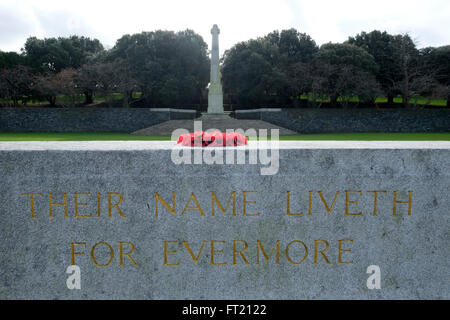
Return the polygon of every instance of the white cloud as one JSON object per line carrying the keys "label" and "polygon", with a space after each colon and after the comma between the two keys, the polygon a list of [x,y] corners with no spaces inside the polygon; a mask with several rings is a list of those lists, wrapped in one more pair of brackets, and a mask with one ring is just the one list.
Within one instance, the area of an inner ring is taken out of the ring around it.
{"label": "white cloud", "polygon": [[417,39],[420,47],[431,45],[436,46],[450,44],[450,2],[446,0],[429,0],[425,1],[415,0],[379,0],[375,1],[347,0],[334,1],[324,0],[317,0],[313,1],[301,1],[304,20],[295,22],[296,27],[306,26],[304,30],[312,36],[319,43],[345,41],[349,36],[353,36],[362,31],[385,30],[393,34],[409,32],[412,37]]}
{"label": "white cloud", "polygon": [[425,1],[383,0],[374,1],[350,0],[317,0],[313,1],[291,0],[221,0],[164,0],[140,1],[136,0],[118,1],[79,0],[75,1],[47,0],[0,0],[0,49],[5,51],[12,50],[18,51],[28,36],[46,37],[76,34],[98,38],[107,47],[113,46],[116,40],[124,34],[163,29],[179,31],[190,28],[202,35],[206,42],[210,42],[210,29],[215,22],[221,30],[220,44],[222,52],[238,42],[264,35],[272,31],[293,27],[309,34],[320,44],[330,41],[339,42],[363,30],[368,31],[379,29],[394,33],[410,32],[413,37],[418,39],[419,46],[450,44],[450,2],[446,0]]}

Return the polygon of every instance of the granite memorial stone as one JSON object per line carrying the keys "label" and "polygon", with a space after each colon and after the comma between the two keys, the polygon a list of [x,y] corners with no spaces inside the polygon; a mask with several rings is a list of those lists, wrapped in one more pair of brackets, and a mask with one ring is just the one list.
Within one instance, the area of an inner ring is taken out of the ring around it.
{"label": "granite memorial stone", "polygon": [[[279,142],[279,150],[269,150],[279,154],[278,168],[275,174],[261,175],[261,168],[269,166],[267,155],[253,140],[246,146],[226,150],[245,154],[246,163],[200,164],[174,164],[172,155],[175,142],[4,142],[0,143],[0,299],[450,299],[450,293],[450,197],[450,142]],[[185,148],[190,153],[200,152],[205,157],[208,148]],[[251,154],[259,159],[251,163]]]}

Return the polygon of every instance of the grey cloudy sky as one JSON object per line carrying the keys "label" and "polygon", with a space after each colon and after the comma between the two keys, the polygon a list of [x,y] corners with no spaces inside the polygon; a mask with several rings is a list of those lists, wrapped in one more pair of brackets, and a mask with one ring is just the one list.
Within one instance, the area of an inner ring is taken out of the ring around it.
{"label": "grey cloudy sky", "polygon": [[319,45],[328,42],[341,42],[361,31],[384,30],[394,34],[407,32],[416,40],[418,47],[449,45],[450,41],[450,0],[379,0],[375,1],[353,0],[217,0],[110,0],[106,1],[94,0],[0,0],[0,51],[19,51],[28,36],[35,36],[39,38],[59,36],[82,35],[97,38],[108,48],[113,46],[116,40],[125,34],[160,29],[179,31],[189,28],[202,35],[206,42],[210,42],[210,29],[215,22],[221,30],[220,43],[222,52],[238,42],[261,36],[277,29],[295,28],[310,35]]}

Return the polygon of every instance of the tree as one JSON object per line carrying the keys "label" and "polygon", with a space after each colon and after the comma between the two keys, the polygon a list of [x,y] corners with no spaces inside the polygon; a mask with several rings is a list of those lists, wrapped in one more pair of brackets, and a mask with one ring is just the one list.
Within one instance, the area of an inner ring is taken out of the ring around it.
{"label": "tree", "polygon": [[301,95],[310,91],[310,70],[309,66],[319,49],[314,40],[308,35],[293,29],[283,30],[281,32],[275,31],[265,37],[270,42],[276,44],[278,51],[278,61],[275,61],[276,70],[280,72],[278,74],[280,81],[284,84],[277,89],[278,97],[278,103],[282,105],[291,104],[296,107],[299,105]]}
{"label": "tree", "polygon": [[12,68],[0,69],[0,98],[4,98],[4,105],[11,105],[15,107],[18,105],[18,101],[20,100],[24,103],[27,99],[32,93],[32,89],[35,79],[34,75],[32,73],[30,68],[22,65],[18,65]]}
{"label": "tree", "polygon": [[409,105],[410,97],[414,90],[411,84],[426,83],[430,84],[429,75],[420,70],[419,53],[414,42],[408,34],[398,35],[391,35],[386,32],[381,32],[376,30],[369,33],[363,32],[354,37],[349,38],[348,43],[354,44],[367,50],[375,59],[380,68],[376,76],[388,98],[388,103],[392,104],[395,94],[401,93],[405,105]]}
{"label": "tree", "polygon": [[77,101],[76,97],[79,93],[76,86],[75,81],[76,70],[68,68],[61,71],[56,74],[48,73],[44,75],[39,75],[37,78],[35,88],[39,94],[43,97],[49,102],[52,107],[56,107],[56,100],[58,96],[62,96],[65,99],[61,99],[62,103],[62,106],[74,106]]}
{"label": "tree", "polygon": [[434,73],[434,78],[439,84],[435,91],[436,91],[436,95],[445,97],[447,100],[447,106],[450,107],[450,45],[446,46],[438,47],[436,48],[430,47],[420,50],[420,55],[423,62],[426,68]]}
{"label": "tree", "polygon": [[95,95],[98,94],[105,96],[107,98],[114,93],[123,93],[124,97],[123,105],[128,107],[133,93],[137,87],[137,83],[131,75],[129,71],[129,65],[125,62],[121,60],[117,60],[112,62],[84,64],[78,71],[75,78],[75,82],[78,88],[86,97],[86,103],[92,103]]}
{"label": "tree", "polygon": [[122,93],[124,98],[123,99],[123,107],[129,107],[131,102],[133,99],[133,93],[137,90],[138,86],[138,82],[134,78],[132,72],[131,74],[130,65],[126,61],[122,60],[116,60],[113,64],[113,72],[112,76],[114,80],[114,86],[117,91]]}
{"label": "tree", "polygon": [[102,81],[102,73],[104,68],[101,63],[88,63],[90,64],[85,64],[77,70],[77,73],[74,80],[79,91],[84,94],[85,98],[85,104],[92,104],[94,101],[94,96],[96,92],[99,88],[99,86]]}
{"label": "tree", "polygon": [[276,84],[274,81],[276,72],[273,66],[260,51],[255,48],[259,45],[254,39],[245,43],[239,43],[225,53],[222,69],[222,79],[228,95],[231,96],[231,101],[236,103],[241,107],[251,107],[271,104],[271,98],[276,95],[275,88]]}
{"label": "tree", "polygon": [[305,74],[301,72],[313,58],[318,49],[311,37],[294,29],[275,31],[270,33],[264,37],[239,43],[226,51],[223,59],[222,76],[225,94],[230,97],[231,101],[236,103],[241,107],[259,107],[263,105],[297,105],[301,94],[307,89]]}
{"label": "tree", "polygon": [[318,50],[318,47],[313,39],[307,34],[298,32],[296,29],[291,28],[291,29],[273,32],[264,37],[268,42],[276,46],[279,56],[285,64],[290,65],[300,62],[307,63],[311,61]]}
{"label": "tree", "polygon": [[411,85],[414,79],[418,82],[418,78],[422,76],[424,71],[419,62],[419,52],[416,48],[415,44],[408,34],[398,35],[393,37],[394,56],[393,54],[394,60],[397,64],[397,68],[399,72],[399,80],[396,81],[392,79],[395,89],[401,93],[404,106],[409,106],[410,99],[414,92],[412,89]]}
{"label": "tree", "polygon": [[[350,44],[328,43],[321,46],[315,58],[314,65],[314,72],[318,73],[321,80],[323,93],[327,93],[330,97],[332,105],[336,105],[340,96],[342,100],[346,105],[353,96],[357,96],[364,100],[374,102],[376,95],[379,91],[375,76],[378,71],[378,66],[373,58],[368,52],[361,48]],[[316,90],[321,88],[315,83]]]}
{"label": "tree", "polygon": [[72,36],[68,38],[58,37],[60,38],[52,38],[38,39],[35,37],[31,37],[27,39],[23,49],[23,53],[29,60],[33,68],[39,72],[48,72],[57,73],[66,68],[78,68],[87,62],[96,55],[101,53],[104,50],[102,44],[96,39],[92,39],[84,37]]}
{"label": "tree", "polygon": [[381,91],[377,82],[373,75],[354,66],[349,64],[330,64],[316,59],[311,69],[311,92],[313,100],[313,105],[320,108],[321,102],[317,103],[316,99],[322,101],[329,97],[331,98],[331,105],[336,107],[338,97],[341,98],[340,106],[346,108],[353,99],[357,97],[359,103],[373,103],[374,99],[379,95]]}
{"label": "tree", "polygon": [[349,44],[353,44],[364,49],[373,56],[379,68],[378,72],[376,74],[377,81],[380,83],[383,90],[386,94],[388,98],[388,103],[392,104],[395,95],[394,88],[394,83],[400,80],[401,75],[400,74],[399,66],[394,57],[394,53],[395,49],[394,44],[394,37],[386,32],[383,32],[376,30],[369,33],[362,32],[354,37],[349,37],[348,42]]}
{"label": "tree", "polygon": [[0,69],[8,68],[12,68],[17,66],[20,65],[24,65],[24,66],[28,65],[28,60],[26,57],[15,52],[4,52],[0,51]]}
{"label": "tree", "polygon": [[118,40],[105,61],[114,61],[119,60],[128,65],[128,71],[136,81],[142,96],[143,101],[146,105],[155,106],[184,106],[198,104],[209,80],[209,59],[207,53],[207,46],[200,35],[191,30],[176,32],[158,30],[153,32],[144,32],[137,34],[123,36]]}
{"label": "tree", "polygon": [[335,43],[328,43],[321,46],[315,58],[323,62],[328,63],[332,65],[350,65],[360,70],[371,73],[376,73],[379,68],[375,61],[374,57],[364,50],[354,45],[343,43],[345,44]]}

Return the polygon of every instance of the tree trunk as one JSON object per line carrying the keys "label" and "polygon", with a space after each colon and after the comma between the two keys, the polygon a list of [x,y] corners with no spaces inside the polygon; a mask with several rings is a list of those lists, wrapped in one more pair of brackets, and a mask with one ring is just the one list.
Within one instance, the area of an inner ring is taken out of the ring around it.
{"label": "tree trunk", "polygon": [[132,100],[133,91],[132,90],[130,91],[125,91],[123,94],[124,98],[123,99],[123,107],[127,107],[126,108],[130,106],[130,103]]}
{"label": "tree trunk", "polygon": [[446,106],[449,107],[450,107],[450,95],[448,95],[447,98]]}
{"label": "tree trunk", "polygon": [[337,102],[339,95],[337,94],[333,94],[330,98],[330,107],[337,107],[338,105],[338,100]]}
{"label": "tree trunk", "polygon": [[51,107],[54,107],[56,104],[56,96],[48,96],[47,99],[50,104]]}
{"label": "tree trunk", "polygon": [[85,104],[92,104],[93,102],[93,93],[88,91],[86,91],[84,92],[85,98]]}
{"label": "tree trunk", "polygon": [[394,104],[394,95],[392,94],[388,94],[387,99],[388,97],[388,99],[387,103],[390,104]]}
{"label": "tree trunk", "polygon": [[369,99],[368,104],[369,106],[373,108],[377,108],[376,101],[376,99],[377,98],[373,97]]}
{"label": "tree trunk", "polygon": [[409,76],[407,68],[405,66],[404,74],[403,89],[402,96],[402,100],[404,107],[408,107],[409,105]]}

